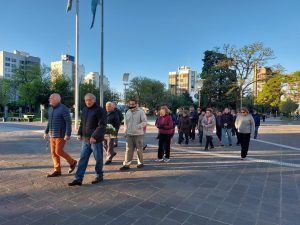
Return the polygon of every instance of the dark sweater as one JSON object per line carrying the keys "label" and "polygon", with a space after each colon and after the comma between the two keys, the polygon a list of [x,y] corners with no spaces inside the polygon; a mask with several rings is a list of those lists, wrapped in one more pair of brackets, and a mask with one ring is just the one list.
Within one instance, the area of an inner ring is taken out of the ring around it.
{"label": "dark sweater", "polygon": [[106,111],[95,103],[92,107],[88,108],[88,107],[83,108],[81,117],[81,121],[80,126],[77,134],[83,137],[83,139],[88,139],[92,137],[97,140],[95,142],[99,142],[103,141],[107,122],[107,118]]}
{"label": "dark sweater", "polygon": [[[223,113],[221,117],[221,127],[224,128],[226,128],[231,129],[233,126],[233,115],[229,113]],[[225,127],[224,124],[227,123],[227,126]]]}
{"label": "dark sweater", "polygon": [[117,111],[113,110],[113,111],[107,113],[107,124],[111,124],[116,130],[119,130],[120,124],[120,118]]}
{"label": "dark sweater", "polygon": [[48,111],[48,123],[45,132],[47,134],[49,133],[51,138],[64,138],[67,134],[67,136],[71,136],[72,127],[72,123],[69,110],[65,105],[60,103],[60,104],[55,107],[50,107]]}
{"label": "dark sweater", "polygon": [[189,117],[187,116],[184,117],[183,115],[179,120],[178,129],[181,132],[185,133],[189,133],[191,129],[192,123]]}

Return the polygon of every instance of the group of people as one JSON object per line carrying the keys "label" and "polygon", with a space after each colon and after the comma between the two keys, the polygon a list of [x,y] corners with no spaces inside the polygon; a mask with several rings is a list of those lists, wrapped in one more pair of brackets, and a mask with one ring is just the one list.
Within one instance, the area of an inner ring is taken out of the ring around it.
{"label": "group of people", "polygon": [[[84,98],[85,106],[82,110],[80,124],[77,134],[77,138],[81,143],[81,149],[80,158],[78,162],[64,151],[65,144],[70,138],[72,130],[72,122],[68,108],[61,101],[61,96],[55,92],[49,98],[48,123],[44,135],[44,139],[50,138],[51,153],[55,170],[46,177],[56,177],[61,176],[61,167],[60,158],[66,159],[70,166],[68,172],[71,173],[77,168],[74,179],[68,186],[82,185],[83,180],[90,156],[93,153],[96,163],[95,167],[96,177],[91,184],[97,184],[103,180],[103,148],[106,156],[105,165],[111,164],[113,159],[117,153],[113,150],[118,144],[118,133],[121,123],[124,118],[124,135],[126,142],[125,158],[119,171],[125,171],[130,169],[135,150],[137,154],[137,169],[144,168],[143,152],[145,148],[144,142],[147,120],[145,113],[138,105],[135,99],[129,100],[129,108],[124,117],[118,108],[115,102],[107,102],[104,109],[96,103],[96,97],[90,93],[86,94]],[[195,110],[193,106],[187,111],[180,108],[176,116],[172,115],[167,106],[161,106],[159,112],[155,125],[158,130],[158,140],[157,162],[170,162],[171,139],[173,138],[176,126],[179,134],[178,145],[183,143],[188,144],[189,140],[194,141],[196,137],[196,131],[198,129],[199,141],[202,146],[203,135],[206,137],[205,151],[209,146],[214,149],[213,136],[215,128],[220,144],[224,145],[226,134],[228,138],[228,142],[231,147],[232,141],[231,136],[236,133],[238,142],[241,146],[241,160],[247,156],[251,134],[256,138],[260,121],[259,115],[255,112],[252,116],[246,108],[241,108],[237,115],[232,115],[227,107],[223,112],[217,112],[216,117],[210,107],[205,110]],[[106,135],[106,128],[109,126],[116,130],[115,135]]]}

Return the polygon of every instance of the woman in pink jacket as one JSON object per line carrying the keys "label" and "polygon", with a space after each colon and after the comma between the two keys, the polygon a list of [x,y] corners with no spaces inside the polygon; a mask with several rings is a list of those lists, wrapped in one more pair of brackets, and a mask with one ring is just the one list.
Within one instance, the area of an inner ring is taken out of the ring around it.
{"label": "woman in pink jacket", "polygon": [[[174,131],[172,118],[169,114],[169,109],[165,106],[161,106],[160,111],[160,115],[156,122],[156,126],[159,130],[159,140],[158,157],[157,162],[169,162],[170,154],[170,150],[171,138]],[[162,157],[165,156],[164,158]]]}

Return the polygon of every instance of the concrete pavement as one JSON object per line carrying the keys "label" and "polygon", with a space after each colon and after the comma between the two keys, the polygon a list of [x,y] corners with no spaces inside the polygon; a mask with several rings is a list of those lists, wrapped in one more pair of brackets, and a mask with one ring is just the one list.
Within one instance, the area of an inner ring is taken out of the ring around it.
{"label": "concrete pavement", "polygon": [[[122,172],[118,170],[124,157],[124,144],[120,144],[113,164],[105,167],[105,181],[98,185],[90,185],[91,181],[94,177],[94,161],[92,157],[82,187],[68,188],[67,183],[73,180],[73,175],[67,175],[68,166],[63,162],[65,175],[58,178],[45,178],[46,174],[52,170],[52,163],[50,154],[45,141],[41,139],[40,126],[0,123],[0,224],[39,224],[43,225],[52,224],[149,224],[220,225],[224,224],[243,225],[253,224],[258,225],[295,225],[300,224],[300,215],[299,211],[300,201],[300,161],[299,127],[291,125],[277,125],[269,124],[261,127],[260,140],[251,142],[248,161],[239,161],[239,147],[217,147],[213,151],[205,152],[195,142],[186,147],[173,146],[170,163],[155,163],[157,146],[156,129],[149,127],[145,141],[152,146],[145,151],[145,160],[146,166],[142,169],[137,169],[134,164],[129,172]],[[73,138],[66,146],[66,150],[75,158],[79,158],[80,144]]]}

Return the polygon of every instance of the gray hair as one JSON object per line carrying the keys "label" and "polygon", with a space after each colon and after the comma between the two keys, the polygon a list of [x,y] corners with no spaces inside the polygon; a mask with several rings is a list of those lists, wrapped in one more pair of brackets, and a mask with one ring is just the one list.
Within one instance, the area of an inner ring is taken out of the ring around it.
{"label": "gray hair", "polygon": [[108,105],[112,106],[113,103],[109,101],[105,104]]}
{"label": "gray hair", "polygon": [[92,93],[89,93],[85,94],[84,98],[89,97],[91,97],[96,103],[96,99],[95,95],[92,94]]}

